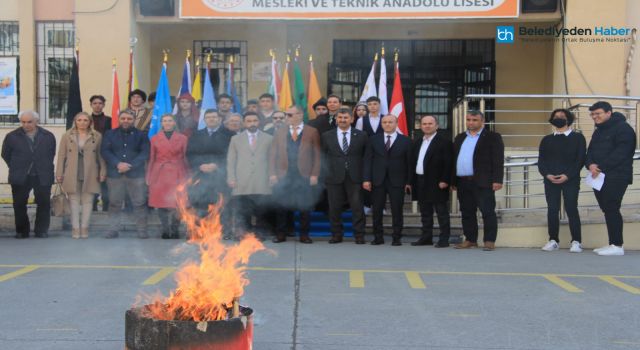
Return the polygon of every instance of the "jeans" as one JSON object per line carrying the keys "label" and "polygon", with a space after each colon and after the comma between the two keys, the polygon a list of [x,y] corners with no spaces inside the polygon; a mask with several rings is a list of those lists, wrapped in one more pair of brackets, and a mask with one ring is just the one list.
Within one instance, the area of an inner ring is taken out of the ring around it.
{"label": "jeans", "polygon": [[146,232],[147,224],[147,211],[145,190],[146,192],[145,180],[143,177],[137,178],[129,178],[123,175],[117,178],[108,178],[107,182],[109,189],[110,198],[109,209],[109,217],[113,224],[121,227],[122,223],[122,209],[127,194],[131,200],[134,214],[136,218],[136,225],[138,232]]}

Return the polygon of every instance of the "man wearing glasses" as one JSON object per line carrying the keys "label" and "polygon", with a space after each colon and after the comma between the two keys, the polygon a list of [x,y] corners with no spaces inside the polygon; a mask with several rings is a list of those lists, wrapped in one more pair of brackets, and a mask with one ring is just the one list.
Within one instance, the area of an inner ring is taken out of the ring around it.
{"label": "man wearing glasses", "polygon": [[287,118],[288,126],[279,128],[274,137],[270,154],[270,183],[273,187],[274,199],[282,209],[278,211],[277,219],[276,236],[273,240],[274,244],[286,241],[287,212],[299,211],[300,219],[300,243],[313,243],[309,237],[310,221],[310,212],[315,202],[312,186],[317,186],[320,172],[320,135],[316,129],[303,123],[303,112],[300,107],[295,105],[288,108],[285,114]]}

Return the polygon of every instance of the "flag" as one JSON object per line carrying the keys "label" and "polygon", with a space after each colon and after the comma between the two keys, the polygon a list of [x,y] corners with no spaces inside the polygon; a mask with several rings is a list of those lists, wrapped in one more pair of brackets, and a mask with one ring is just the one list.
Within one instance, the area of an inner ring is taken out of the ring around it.
{"label": "flag", "polygon": [[291,90],[288,71],[289,65],[289,59],[287,56],[287,62],[283,71],[282,85],[280,92],[279,107],[281,111],[285,110],[293,104],[293,98],[292,100]]}
{"label": "flag", "polygon": [[394,83],[392,94],[390,107],[391,109],[390,113],[396,116],[398,124],[397,128],[404,136],[409,136],[406,113],[403,95],[399,69],[399,63],[398,61],[395,62]]}
{"label": "flag", "polygon": [[361,102],[365,102],[368,98],[373,96],[377,96],[377,91],[375,81],[375,69],[378,57],[377,52],[376,54],[372,66],[364,87],[361,96],[359,100]]}
{"label": "flag", "polygon": [[272,61],[271,64],[271,73],[267,92],[274,96],[274,100],[275,106],[278,106],[279,98],[279,93],[282,85],[278,71],[278,65],[274,54],[271,52]]}
{"label": "flag", "polygon": [[380,115],[383,116],[387,115],[389,112],[388,106],[387,91],[387,82],[386,65],[384,55],[384,49],[383,47],[380,68],[380,76],[378,92],[378,96],[380,100]]}
{"label": "flag", "polygon": [[[207,109],[216,109],[217,106],[214,89],[211,82],[208,64],[205,70],[205,74],[204,89],[202,96],[202,102],[201,106],[198,126],[198,130],[204,129],[206,126],[204,119],[204,115]],[[199,79],[199,73],[195,80]]]}
{"label": "flag", "polygon": [[183,74],[182,78],[181,85],[176,96],[175,102],[173,110],[173,114],[176,115],[178,112],[178,99],[183,93],[187,93],[191,94],[191,71],[190,67],[189,56],[187,56],[183,68]]}
{"label": "flag", "polygon": [[294,104],[301,108],[304,114],[304,121],[307,122],[308,120],[307,101],[305,88],[301,70],[300,69],[298,61],[298,55],[296,52],[296,56],[294,60],[293,75],[294,73],[293,96]]}
{"label": "flag", "polygon": [[135,65],[133,49],[131,47],[130,51],[129,64],[128,85],[128,89],[127,93],[132,91],[136,89],[138,89],[138,81],[137,74],[135,69]]}
{"label": "flag", "polygon": [[313,106],[322,96],[316,74],[314,69],[312,57],[310,54],[309,61],[309,70],[308,93],[308,107],[307,105],[309,119],[315,119],[316,117],[315,111],[313,110]]}
{"label": "flag", "polygon": [[166,61],[162,66],[161,74],[158,83],[156,91],[156,98],[151,121],[150,122],[150,127],[148,135],[150,139],[161,130],[161,117],[172,112],[171,101],[167,73]]}
{"label": "flag", "polygon": [[237,96],[236,90],[234,84],[234,75],[233,60],[232,56],[228,66],[227,79],[226,89],[226,93],[232,97],[233,105],[231,111],[237,113],[242,113],[242,106]]}
{"label": "flag", "polygon": [[117,128],[119,125],[120,102],[119,93],[119,85],[117,73],[116,66],[117,65],[113,64],[112,75],[112,97],[111,116],[112,118],[111,125],[113,129]]}
{"label": "flag", "polygon": [[194,80],[193,83],[191,92],[192,96],[196,102],[197,103],[199,103],[202,99],[201,77],[200,69],[198,64],[196,64],[196,75]]}
{"label": "flag", "polygon": [[[69,129],[73,126],[73,121],[76,114],[82,111],[82,102],[80,92],[78,60],[77,56],[74,56],[72,67],[71,76],[69,82],[68,96],[67,107],[66,124],[66,128]],[[78,53],[76,50],[76,55]]]}

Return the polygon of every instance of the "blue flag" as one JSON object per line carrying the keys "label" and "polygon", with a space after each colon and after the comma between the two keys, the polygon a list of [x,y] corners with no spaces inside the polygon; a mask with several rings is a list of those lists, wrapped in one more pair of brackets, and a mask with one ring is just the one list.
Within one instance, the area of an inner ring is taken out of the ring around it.
{"label": "blue flag", "polygon": [[156,92],[156,99],[154,107],[148,135],[150,139],[161,130],[161,117],[166,114],[171,114],[172,110],[169,90],[169,86],[166,71],[166,64],[163,64],[161,73]]}
{"label": "blue flag", "polygon": [[182,94],[187,93],[191,94],[191,88],[192,84],[191,79],[191,71],[190,66],[189,59],[187,58],[183,67],[183,74],[180,88],[176,96],[175,103],[173,109],[173,113],[175,116],[178,112],[178,108],[179,98]]}
{"label": "blue flag", "polygon": [[206,126],[204,119],[204,114],[207,109],[216,109],[217,105],[215,97],[215,93],[211,82],[209,70],[207,67],[205,70],[205,76],[203,93],[201,106],[198,126],[198,130],[204,129]]}
{"label": "blue flag", "polygon": [[237,96],[236,91],[233,80],[233,63],[229,63],[227,76],[226,93],[231,96],[233,101],[232,112],[238,113],[242,113],[242,107],[240,102]]}

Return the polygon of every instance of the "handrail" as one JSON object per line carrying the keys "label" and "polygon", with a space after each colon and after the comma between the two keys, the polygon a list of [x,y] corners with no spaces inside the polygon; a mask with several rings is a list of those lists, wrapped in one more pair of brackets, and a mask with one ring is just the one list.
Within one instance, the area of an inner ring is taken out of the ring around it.
{"label": "handrail", "polygon": [[571,95],[539,94],[467,94],[464,98],[471,98],[476,99],[485,98],[528,98],[563,99],[607,99],[611,100],[634,101],[640,101],[640,96],[625,96],[603,95]]}

